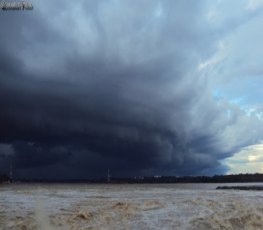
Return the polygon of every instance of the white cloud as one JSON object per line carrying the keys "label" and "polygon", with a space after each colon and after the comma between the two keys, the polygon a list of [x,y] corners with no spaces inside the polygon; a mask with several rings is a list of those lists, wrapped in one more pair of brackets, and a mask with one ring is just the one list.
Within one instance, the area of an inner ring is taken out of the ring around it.
{"label": "white cloud", "polygon": [[247,173],[263,173],[263,142],[260,143],[255,145],[252,145],[242,149],[231,157],[224,160],[224,162],[229,168],[228,174]]}
{"label": "white cloud", "polygon": [[217,45],[217,52],[210,58],[202,62],[198,65],[198,69],[199,71],[203,70],[207,68],[212,68],[225,58],[227,54],[226,47],[223,41],[219,41]]}

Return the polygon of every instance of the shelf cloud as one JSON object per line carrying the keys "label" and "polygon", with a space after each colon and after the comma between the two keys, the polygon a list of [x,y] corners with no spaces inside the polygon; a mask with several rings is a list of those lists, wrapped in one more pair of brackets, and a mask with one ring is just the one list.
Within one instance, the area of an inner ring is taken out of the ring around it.
{"label": "shelf cloud", "polygon": [[[233,99],[246,95],[242,88],[238,91],[238,81],[243,82],[248,78],[242,77],[242,73],[262,73],[259,61],[253,66],[239,65],[248,61],[239,59],[248,51],[242,49],[243,40],[238,33],[242,34],[260,19],[259,13],[261,5],[240,1],[232,5],[243,10],[238,14],[233,14],[226,9],[227,2],[212,4],[206,1],[155,1],[142,0],[139,4],[132,1],[102,1],[32,1],[35,10],[26,12],[6,12],[0,14],[0,156],[0,168],[7,170],[12,160],[15,176],[19,178],[43,178],[66,179],[98,177],[105,176],[109,167],[115,177],[146,175],[212,175],[218,173],[224,173],[228,170],[222,161],[237,152],[243,147],[258,143],[262,140],[263,127],[259,109],[257,113],[249,113],[248,109],[255,105],[251,100],[245,104],[233,103]],[[238,73],[237,65],[243,71]],[[248,60],[253,60],[253,52]],[[252,90],[248,85],[247,92]]]}

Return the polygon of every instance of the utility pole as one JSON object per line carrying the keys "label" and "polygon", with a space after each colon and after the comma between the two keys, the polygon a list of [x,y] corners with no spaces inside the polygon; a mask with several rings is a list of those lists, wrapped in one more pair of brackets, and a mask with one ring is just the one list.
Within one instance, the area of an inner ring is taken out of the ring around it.
{"label": "utility pole", "polygon": [[107,181],[109,184],[110,182],[110,170],[108,168]]}
{"label": "utility pole", "polygon": [[10,162],[10,166],[9,179],[11,183],[13,179],[12,180],[13,175],[12,168],[12,162]]}

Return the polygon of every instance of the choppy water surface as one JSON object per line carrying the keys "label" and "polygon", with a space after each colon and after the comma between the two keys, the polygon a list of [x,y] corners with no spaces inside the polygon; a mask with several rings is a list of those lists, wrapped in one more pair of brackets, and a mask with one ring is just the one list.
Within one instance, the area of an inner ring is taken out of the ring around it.
{"label": "choppy water surface", "polygon": [[187,184],[131,185],[96,185],[74,184],[12,184],[10,185],[0,185],[0,229],[96,229],[200,229],[204,230],[209,229],[263,229],[263,193],[259,191],[219,191],[214,188],[220,184]]}

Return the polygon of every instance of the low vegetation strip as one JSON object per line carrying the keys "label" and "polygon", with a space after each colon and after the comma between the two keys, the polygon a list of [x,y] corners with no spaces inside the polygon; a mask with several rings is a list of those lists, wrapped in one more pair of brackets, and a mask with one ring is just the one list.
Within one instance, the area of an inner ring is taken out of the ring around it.
{"label": "low vegetation strip", "polygon": [[254,190],[261,191],[263,190],[263,186],[219,186],[215,189],[230,189],[234,190],[232,189],[237,190]]}

